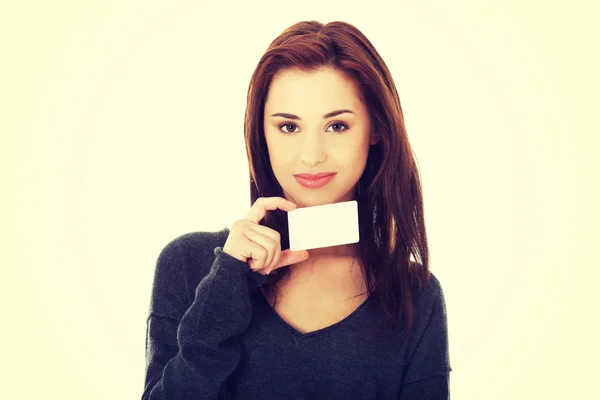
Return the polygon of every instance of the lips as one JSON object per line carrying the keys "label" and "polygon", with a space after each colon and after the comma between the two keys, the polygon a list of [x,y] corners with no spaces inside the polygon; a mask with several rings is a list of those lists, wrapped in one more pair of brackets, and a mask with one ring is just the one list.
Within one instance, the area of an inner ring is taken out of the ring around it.
{"label": "lips", "polygon": [[323,172],[325,173],[311,174],[304,174],[306,173],[299,174],[295,174],[296,177],[298,177],[302,178],[306,180],[315,180],[331,175],[336,174],[333,172]]}
{"label": "lips", "polygon": [[296,174],[295,177],[300,185],[306,188],[313,188],[311,189],[319,188],[325,185],[331,181],[334,177],[336,173],[321,173],[317,174]]}

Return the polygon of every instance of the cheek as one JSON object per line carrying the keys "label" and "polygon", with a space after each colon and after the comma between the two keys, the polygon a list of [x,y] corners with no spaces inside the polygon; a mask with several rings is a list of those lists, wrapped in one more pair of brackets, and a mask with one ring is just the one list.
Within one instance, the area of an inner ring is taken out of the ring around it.
{"label": "cheek", "polygon": [[290,163],[292,157],[289,150],[276,148],[273,151],[269,150],[269,156],[272,164],[283,168]]}
{"label": "cheek", "polygon": [[336,161],[335,163],[341,171],[343,171],[347,179],[352,180],[357,180],[362,174],[366,165],[368,156],[368,153],[358,145],[350,151],[340,152],[336,154]]}
{"label": "cheek", "polygon": [[266,138],[266,142],[270,161],[273,167],[277,166],[282,164],[283,160],[282,159],[282,154],[286,154],[282,150],[280,142],[271,138],[267,134]]}
{"label": "cheek", "polygon": [[335,160],[338,165],[342,165],[348,167],[354,167],[364,162],[368,156],[368,152],[363,147],[362,143],[353,143],[349,144],[343,148],[336,149],[335,154]]}
{"label": "cheek", "polygon": [[270,154],[270,158],[271,166],[275,175],[279,180],[290,174],[293,173],[294,164],[284,152]]}

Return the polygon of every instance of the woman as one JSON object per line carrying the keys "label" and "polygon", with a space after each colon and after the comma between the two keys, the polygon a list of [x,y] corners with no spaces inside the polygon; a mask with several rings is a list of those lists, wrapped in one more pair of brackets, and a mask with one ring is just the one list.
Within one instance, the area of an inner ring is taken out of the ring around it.
{"label": "woman", "polygon": [[[245,121],[245,137],[250,169],[251,207],[247,217],[218,232],[197,232],[181,235],[165,246],[157,261],[147,326],[145,390],[141,399],[448,399],[449,363],[445,301],[439,281],[430,273],[420,180],[405,129],[399,97],[387,67],[366,37],[352,25],[341,22],[321,23],[312,21],[293,24],[271,43],[251,77]],[[360,243],[291,252],[289,246],[286,213],[295,208],[358,200]],[[304,180],[300,174],[329,174],[322,180]],[[412,262],[411,255],[420,259],[420,263]]]}

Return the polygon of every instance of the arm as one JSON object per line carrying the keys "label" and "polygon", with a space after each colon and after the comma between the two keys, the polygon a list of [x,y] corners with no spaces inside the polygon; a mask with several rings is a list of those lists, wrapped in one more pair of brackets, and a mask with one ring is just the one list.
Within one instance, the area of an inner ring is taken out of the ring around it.
{"label": "arm", "polygon": [[448,353],[448,333],[445,300],[440,286],[432,305],[429,319],[406,368],[403,385],[398,400],[449,400],[449,374],[451,370]]}
{"label": "arm", "polygon": [[445,374],[426,378],[408,383],[403,386],[399,400],[449,400],[449,373]]}
{"label": "arm", "polygon": [[209,273],[200,281],[195,290],[195,297],[190,306],[186,300],[185,281],[178,242],[174,240],[161,251],[156,267],[152,291],[150,313],[147,323],[146,344],[146,367],[145,388],[141,400],[218,399],[230,399],[231,395],[227,380],[241,360],[241,348],[237,339],[247,328],[250,322],[252,308],[250,295],[266,277],[250,270],[247,264],[223,252],[221,247],[214,248],[215,258]]}

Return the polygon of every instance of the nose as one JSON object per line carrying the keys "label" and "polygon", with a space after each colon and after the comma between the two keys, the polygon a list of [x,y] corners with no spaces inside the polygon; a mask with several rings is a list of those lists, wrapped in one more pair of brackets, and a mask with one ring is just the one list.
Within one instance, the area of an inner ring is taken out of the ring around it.
{"label": "nose", "polygon": [[300,157],[303,164],[310,166],[320,163],[324,162],[326,159],[326,152],[324,146],[323,140],[325,139],[323,135],[318,133],[308,134],[304,135],[303,141],[301,145],[300,153]]}

